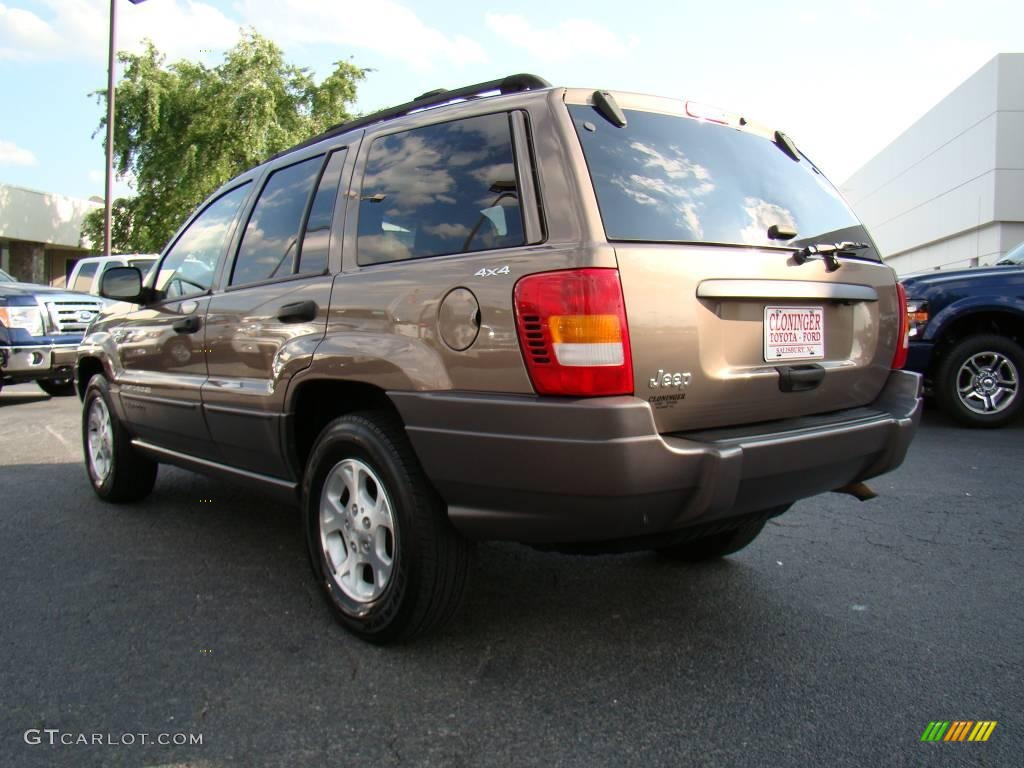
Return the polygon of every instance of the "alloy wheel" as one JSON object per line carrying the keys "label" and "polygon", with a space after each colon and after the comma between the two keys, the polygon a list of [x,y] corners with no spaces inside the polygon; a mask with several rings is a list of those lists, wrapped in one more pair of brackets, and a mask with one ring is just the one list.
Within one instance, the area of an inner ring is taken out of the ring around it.
{"label": "alloy wheel", "polygon": [[956,382],[958,395],[962,404],[973,413],[984,415],[1000,413],[1010,406],[1018,395],[1020,383],[1017,368],[1008,357],[998,352],[984,351],[970,356],[959,369]]}
{"label": "alloy wheel", "polygon": [[383,483],[373,469],[358,459],[344,459],[331,469],[324,483],[319,506],[320,541],[328,572],[339,588],[351,599],[360,603],[369,603],[379,598],[389,583],[395,566],[396,536],[393,508]]}
{"label": "alloy wheel", "polygon": [[113,466],[113,429],[109,411],[103,399],[95,396],[90,405],[87,421],[88,439],[88,457],[93,476],[97,485],[101,485],[109,476]]}

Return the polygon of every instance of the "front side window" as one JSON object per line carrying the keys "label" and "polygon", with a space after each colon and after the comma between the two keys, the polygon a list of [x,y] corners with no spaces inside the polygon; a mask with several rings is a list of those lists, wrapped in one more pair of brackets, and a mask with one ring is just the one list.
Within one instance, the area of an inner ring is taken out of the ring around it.
{"label": "front side window", "polygon": [[[788,246],[848,240],[870,242],[859,221],[836,190],[804,156],[797,163],[772,141],[753,133],[686,117],[626,109],[627,127],[616,127],[598,116],[592,107],[571,105],[569,109],[581,142],[609,240],[730,244],[750,246]],[[772,225],[798,232],[796,239],[788,241],[772,240],[767,233]]]}
{"label": "front side window", "polygon": [[365,265],[523,245],[525,241],[508,113],[502,113],[469,118],[415,129],[378,138],[371,145],[361,191],[358,218],[358,264]]}
{"label": "front side window", "polygon": [[87,293],[90,291],[97,269],[98,263],[94,261],[83,263],[71,287],[72,291]]}
{"label": "front side window", "polygon": [[212,286],[217,265],[225,251],[234,221],[249,192],[248,182],[216,199],[186,229],[165,256],[160,266],[155,288],[169,299],[206,293]]}
{"label": "front side window", "polygon": [[230,285],[236,285],[264,281],[293,274],[298,260],[298,240],[304,214],[324,159],[322,154],[273,172],[265,184],[244,232],[230,281]]}

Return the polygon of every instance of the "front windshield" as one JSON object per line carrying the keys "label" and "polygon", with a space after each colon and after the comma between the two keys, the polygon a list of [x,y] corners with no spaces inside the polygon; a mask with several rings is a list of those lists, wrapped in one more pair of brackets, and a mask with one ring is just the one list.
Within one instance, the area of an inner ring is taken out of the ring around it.
{"label": "front windshield", "polygon": [[1023,242],[1013,249],[997,262],[997,265],[1015,265],[1019,266],[1024,265],[1024,242]]}
{"label": "front windshield", "polygon": [[18,282],[12,276],[0,269],[0,282]]}

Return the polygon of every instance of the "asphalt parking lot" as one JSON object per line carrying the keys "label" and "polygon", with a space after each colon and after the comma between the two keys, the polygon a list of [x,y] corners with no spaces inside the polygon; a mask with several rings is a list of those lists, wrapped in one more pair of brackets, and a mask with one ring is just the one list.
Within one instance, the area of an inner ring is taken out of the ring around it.
{"label": "asphalt parking lot", "polygon": [[[49,399],[31,384],[0,392],[0,575],[4,589],[0,618],[0,765],[436,765],[440,766],[623,765],[875,766],[1020,765],[1024,738],[1024,606],[1020,597],[1024,562],[1024,423],[996,432],[962,431],[931,410],[903,468],[871,483],[882,497],[866,503],[833,494],[804,502],[771,524],[751,547],[723,562],[684,567],[647,554],[574,558],[506,544],[480,546],[469,597],[460,618],[442,634],[399,648],[377,649],[349,637],[333,622],[309,574],[296,513],[250,491],[163,466],[154,494],[142,505],[105,506],[91,493],[81,465],[77,399]],[[995,720],[999,723],[986,743],[920,743],[931,720]],[[100,734],[108,741],[139,734],[201,734],[202,744],[59,744],[62,735]],[[38,730],[41,744],[25,743],[28,730]],[[46,729],[57,729],[57,744],[49,745]]]}

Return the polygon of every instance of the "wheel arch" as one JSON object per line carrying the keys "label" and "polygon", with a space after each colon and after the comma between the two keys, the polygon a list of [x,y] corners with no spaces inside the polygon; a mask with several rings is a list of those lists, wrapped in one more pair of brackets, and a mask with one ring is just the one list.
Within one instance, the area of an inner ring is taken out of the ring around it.
{"label": "wheel arch", "polygon": [[103,364],[99,358],[91,356],[80,358],[76,365],[76,388],[80,399],[84,399],[86,389],[91,378],[96,375],[103,374],[105,370]]}
{"label": "wheel arch", "polygon": [[389,412],[404,426],[399,412],[385,390],[368,382],[322,378],[302,381],[289,394],[284,429],[285,457],[296,478],[302,478],[307,461],[317,437],[326,425],[335,419],[350,413],[363,410],[381,410]]}
{"label": "wheel arch", "polygon": [[1024,346],[1024,308],[1009,304],[1003,306],[981,305],[963,307],[950,313],[957,305],[952,305],[939,313],[934,320],[936,326],[925,338],[935,343],[935,353],[932,358],[930,373],[934,373],[944,354],[958,342],[973,335],[986,334],[994,334],[1010,338]]}

